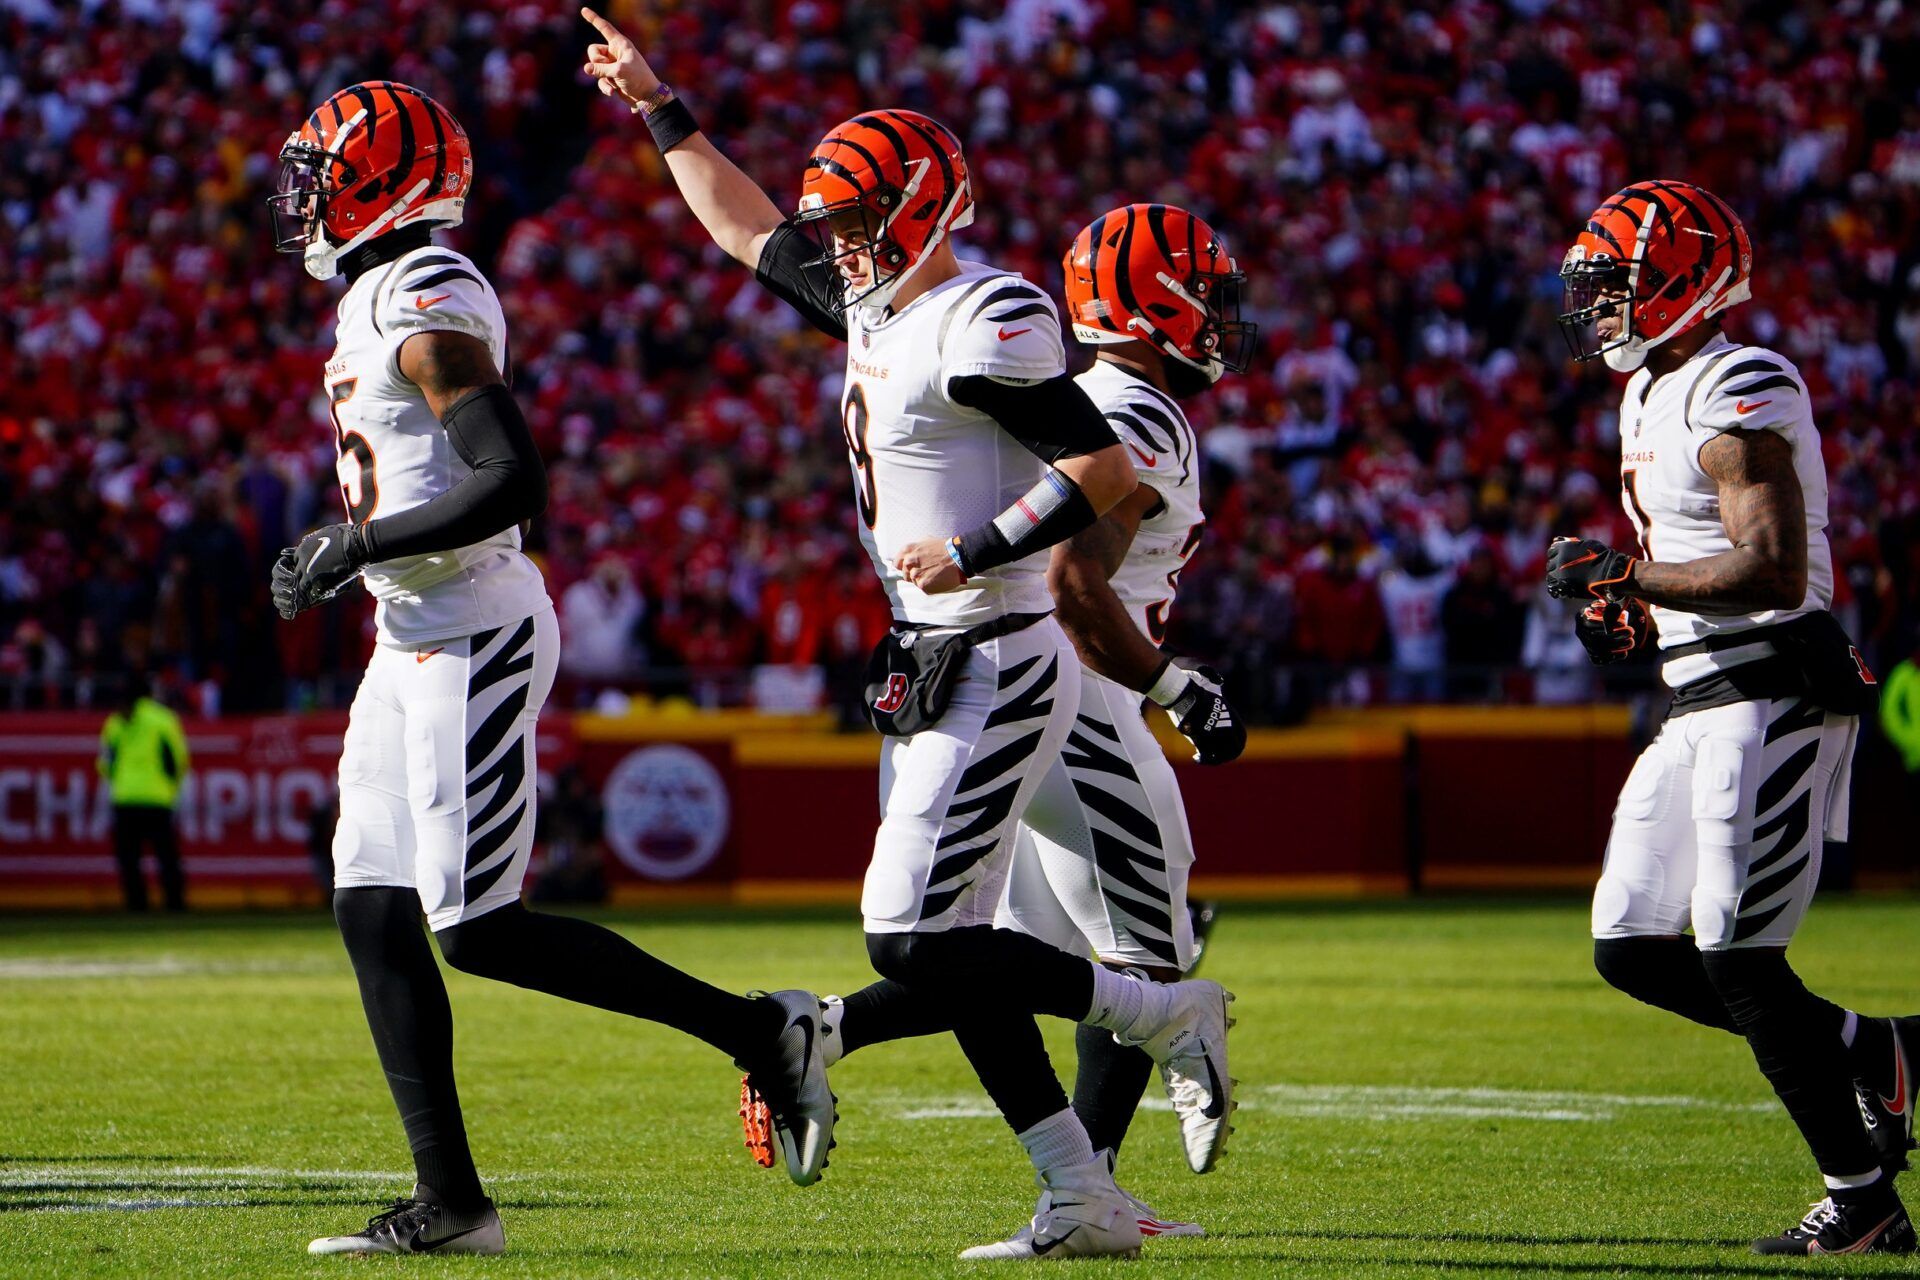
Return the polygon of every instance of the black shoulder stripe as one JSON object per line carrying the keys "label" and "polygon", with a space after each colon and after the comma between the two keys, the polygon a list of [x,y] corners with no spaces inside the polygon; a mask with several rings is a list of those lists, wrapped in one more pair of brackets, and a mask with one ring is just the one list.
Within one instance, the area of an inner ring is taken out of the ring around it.
{"label": "black shoulder stripe", "polygon": [[987,278],[966,286],[942,318],[936,341],[937,355],[944,360],[944,349],[948,334],[957,316],[972,295],[994,281],[994,277]]}
{"label": "black shoulder stripe", "polygon": [[446,253],[429,253],[419,256],[405,259],[407,271],[432,266],[443,266],[464,265],[464,259]]}
{"label": "black shoulder stripe", "polygon": [[1172,414],[1180,418],[1184,418],[1184,413],[1170,396],[1162,392],[1151,384],[1136,378],[1136,384],[1128,389],[1145,393],[1154,398]]}
{"label": "black shoulder stripe", "polygon": [[[1712,377],[1715,369],[1742,350],[1738,345],[1729,345],[1712,356],[1700,371],[1686,393],[1683,406],[1683,419],[1689,430],[1694,429],[1693,420],[1697,403],[1702,390],[1712,385]],[[1643,403],[1646,394],[1643,389]]]}
{"label": "black shoulder stripe", "polygon": [[1772,360],[1756,358],[1739,362],[1721,373],[1715,386],[1723,386],[1734,378],[1747,374],[1764,373],[1782,374],[1786,371],[1780,364]]}
{"label": "black shoulder stripe", "polygon": [[1016,300],[1031,302],[1039,302],[1043,296],[1032,286],[1022,281],[1013,281],[993,290],[976,308],[975,314],[1000,303]]}
{"label": "black shoulder stripe", "polygon": [[988,320],[997,323],[1003,323],[1038,315],[1052,315],[1050,308],[1043,303],[1033,302],[1002,314],[987,316]]}
{"label": "black shoulder stripe", "polygon": [[1797,384],[1793,378],[1782,373],[1738,388],[1727,388],[1725,394],[1741,398],[1763,391],[1786,388],[1797,389]]}
{"label": "black shoulder stripe", "polygon": [[453,267],[433,274],[423,279],[405,281],[404,286],[406,291],[417,293],[436,287],[455,279],[468,279],[478,284],[483,283],[476,274],[463,268]]}
{"label": "black shoulder stripe", "polygon": [[1156,451],[1174,452],[1177,442],[1177,437],[1170,435],[1164,438],[1158,434],[1141,419],[1128,412],[1118,410],[1108,412],[1105,416],[1111,421],[1126,426],[1154,447]]}

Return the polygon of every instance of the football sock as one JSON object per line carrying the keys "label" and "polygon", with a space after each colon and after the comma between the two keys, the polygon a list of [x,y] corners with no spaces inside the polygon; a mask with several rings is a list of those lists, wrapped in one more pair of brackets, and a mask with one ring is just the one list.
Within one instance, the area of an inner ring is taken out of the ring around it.
{"label": "football sock", "polygon": [[1026,1132],[1053,1115],[1066,1114],[1085,1144],[1085,1130],[1071,1112],[1066,1094],[1053,1070],[1037,1023],[1033,1015],[1014,1010],[994,1014],[972,1015],[955,1026],[954,1033],[977,1077],[1015,1134]]}
{"label": "football sock", "polygon": [[1072,1109],[1064,1109],[1017,1133],[1018,1139],[1026,1150],[1036,1171],[1041,1172],[1057,1168],[1087,1164],[1093,1160],[1094,1148],[1085,1129]]}
{"label": "football sock", "polygon": [[431,1187],[452,1208],[462,1211],[479,1208],[486,1201],[467,1141],[453,1072],[451,1011],[444,983],[423,929],[418,898],[411,888],[338,889],[334,896],[335,915],[358,982],[363,1005],[381,1065],[402,1120],[415,1163],[417,1180]]}
{"label": "football sock", "polygon": [[720,990],[657,959],[612,930],[578,918],[531,912],[517,902],[437,932],[447,962],[460,970],[622,1014],[672,1026],[707,1043],[741,1063],[750,1063],[767,1049],[786,1024],[782,1010],[770,1001],[756,1000]]}
{"label": "football sock", "polygon": [[1851,1076],[1890,1096],[1896,1087],[1891,1023],[1885,1018],[1857,1018],[1855,1033],[1848,1045],[1848,1062]]}
{"label": "football sock", "polygon": [[1709,979],[1696,943],[1688,937],[1657,936],[1595,939],[1594,961],[1597,972],[1612,986],[1639,1001],[1679,1014],[1699,1024],[1738,1034],[1737,1029],[1723,999]]}
{"label": "football sock", "polygon": [[1837,1199],[1855,1198],[1880,1182],[1883,1176],[1882,1169],[1876,1166],[1865,1172],[1855,1175],[1842,1175],[1824,1174],[1823,1178],[1826,1188]]}
{"label": "football sock", "polygon": [[1084,1024],[1076,1028],[1077,1067],[1073,1095],[1073,1109],[1085,1126],[1094,1150],[1109,1150],[1117,1156],[1153,1072],[1153,1061],[1142,1049],[1117,1043],[1108,1031]]}
{"label": "football sock", "polygon": [[[844,997],[838,1032],[838,1052],[841,1057],[867,1045],[946,1032],[953,1029],[953,1016],[950,1007],[915,994],[914,988],[890,979],[882,979]],[[829,1055],[828,1066],[835,1060]]]}
{"label": "football sock", "polygon": [[1126,1032],[1142,1012],[1146,996],[1144,984],[1101,966],[1094,966],[1092,973],[1093,994],[1085,1021],[1087,1025],[1115,1032]]}
{"label": "football sock", "polygon": [[1805,1139],[1822,1173],[1847,1178],[1880,1165],[1861,1117],[1839,1035],[1845,1011],[1808,991],[1789,965],[1782,947],[1702,952],[1705,970],[1752,1049],[1757,1062]]}
{"label": "football sock", "polygon": [[948,1026],[970,1012],[1014,1009],[1082,1022],[1092,1000],[1096,965],[1021,933],[979,925],[938,932],[867,934],[869,956],[879,974],[931,994],[950,1009]]}

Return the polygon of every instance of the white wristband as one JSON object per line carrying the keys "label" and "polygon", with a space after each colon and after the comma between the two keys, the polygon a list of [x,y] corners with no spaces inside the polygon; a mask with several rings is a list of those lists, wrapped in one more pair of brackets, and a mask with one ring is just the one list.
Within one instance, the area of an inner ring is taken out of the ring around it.
{"label": "white wristband", "polygon": [[1164,663],[1153,682],[1146,691],[1146,697],[1163,708],[1171,706],[1186,690],[1191,681],[1190,672],[1167,659]]}

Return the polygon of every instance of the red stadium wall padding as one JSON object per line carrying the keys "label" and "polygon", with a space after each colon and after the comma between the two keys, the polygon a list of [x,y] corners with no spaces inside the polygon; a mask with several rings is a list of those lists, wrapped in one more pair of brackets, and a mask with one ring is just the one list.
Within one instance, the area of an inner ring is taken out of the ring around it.
{"label": "red stadium wall padding", "polygon": [[[1401,717],[1254,734],[1245,759],[1221,770],[1177,762],[1197,852],[1196,892],[1215,895],[1403,893],[1412,888],[1584,887],[1597,873],[1612,803],[1634,756],[1622,716],[1550,721],[1495,712],[1472,717]],[[571,764],[603,810],[604,862],[617,899],[664,893],[744,900],[851,899],[864,871],[878,820],[877,738],[864,734],[625,722],[548,713],[539,728],[543,782]],[[193,768],[179,817],[191,901],[199,905],[274,905],[323,901],[312,850],[325,849],[328,831],[310,821],[316,802],[331,797],[345,717],[328,714],[187,721]],[[100,716],[52,713],[0,715],[0,907],[111,905],[119,898],[109,846],[109,804],[94,767]],[[1897,810],[1903,781],[1885,753],[1863,752],[1856,772],[1853,860],[1870,883],[1910,874],[1914,849]]]}

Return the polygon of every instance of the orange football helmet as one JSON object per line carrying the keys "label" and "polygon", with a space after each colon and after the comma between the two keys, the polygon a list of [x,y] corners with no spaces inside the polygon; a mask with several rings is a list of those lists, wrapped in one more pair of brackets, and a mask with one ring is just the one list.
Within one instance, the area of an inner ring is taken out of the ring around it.
{"label": "orange football helmet", "polygon": [[[1685,182],[1655,180],[1630,185],[1596,209],[1562,261],[1565,309],[1558,319],[1576,361],[1602,356],[1610,367],[1623,372],[1640,368],[1650,349],[1750,297],[1752,252],[1746,229],[1725,202],[1704,189]],[[1617,334],[1602,342],[1595,328],[1600,319],[1617,314],[1622,322]]]}
{"label": "orange football helmet", "polygon": [[1257,349],[1258,325],[1240,319],[1240,294],[1245,280],[1221,239],[1206,222],[1186,210],[1162,204],[1132,204],[1107,213],[1079,232],[1063,260],[1066,300],[1074,334],[1080,341],[1100,345],[1143,339],[1169,357],[1204,374],[1210,385],[1227,371],[1245,372]]}
{"label": "orange football helmet", "polygon": [[471,148],[465,131],[446,109],[418,89],[388,81],[368,81],[341,90],[322,103],[281,148],[278,180],[268,202],[274,219],[276,250],[302,253],[307,272],[322,281],[336,274],[339,257],[383,232],[427,222],[447,226],[460,224],[472,178]]}
{"label": "orange football helmet", "polygon": [[[814,149],[806,165],[802,195],[794,222],[813,231],[822,244],[822,256],[814,264],[832,264],[850,281],[840,306],[884,307],[949,233],[971,224],[974,211],[968,171],[957,137],[945,126],[915,111],[887,109],[864,113],[833,128]],[[856,289],[850,280],[865,274],[869,280]]]}

